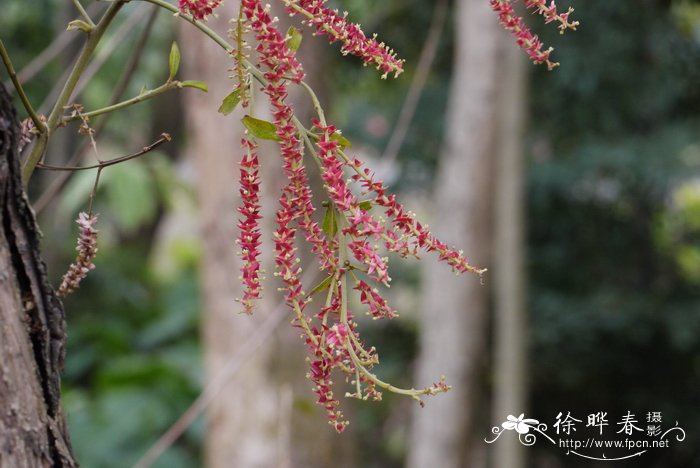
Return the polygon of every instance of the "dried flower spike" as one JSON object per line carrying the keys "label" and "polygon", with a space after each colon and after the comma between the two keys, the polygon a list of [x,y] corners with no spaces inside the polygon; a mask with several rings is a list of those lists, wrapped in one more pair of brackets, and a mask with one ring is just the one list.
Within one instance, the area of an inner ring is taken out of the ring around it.
{"label": "dried flower spike", "polygon": [[97,221],[97,215],[89,215],[85,212],[81,212],[76,222],[79,226],[79,235],[76,249],[78,254],[75,260],[64,275],[60,286],[57,293],[59,297],[65,297],[79,287],[80,282],[84,279],[89,271],[96,267],[92,262],[97,252],[97,231],[94,227]]}

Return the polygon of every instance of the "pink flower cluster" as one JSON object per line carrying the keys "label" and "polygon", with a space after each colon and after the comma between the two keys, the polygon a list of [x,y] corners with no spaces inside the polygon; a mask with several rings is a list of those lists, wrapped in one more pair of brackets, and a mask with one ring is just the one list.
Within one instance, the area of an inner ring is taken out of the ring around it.
{"label": "pink flower cluster", "polygon": [[80,283],[86,276],[89,271],[96,267],[92,262],[97,252],[97,231],[94,227],[97,221],[97,215],[92,216],[82,211],[76,221],[79,227],[79,235],[76,249],[78,253],[77,257],[63,277],[57,293],[58,297],[64,297],[78,288]]}
{"label": "pink flower cluster", "polygon": [[[549,59],[553,48],[543,49],[543,43],[525,24],[523,18],[515,14],[512,0],[490,0],[491,7],[498,15],[499,21],[505,29],[511,32],[520,48],[524,50],[535,64],[546,64],[549,71],[560,64]],[[559,28],[562,33],[567,29],[575,30],[579,23],[575,21],[570,23],[569,18],[574,9],[570,7],[566,13],[559,12],[553,0],[548,7],[545,0],[523,0],[528,9],[533,9],[544,17],[546,23],[559,22]]]}
{"label": "pink flower cluster", "polygon": [[332,10],[326,6],[326,0],[283,0],[291,15],[302,14],[307,17],[307,23],[316,28],[316,34],[327,35],[331,43],[342,42],[341,51],[344,55],[348,54],[361,57],[366,65],[372,65],[383,72],[383,78],[394,72],[395,77],[403,72],[403,60],[397,58],[395,52],[389,48],[386,44],[378,42],[375,35],[370,38],[366,37],[359,25],[348,21],[346,17],[347,13],[341,16],[337,10]]}
{"label": "pink flower cluster", "polygon": [[238,226],[240,230],[240,235],[238,240],[244,265],[241,267],[244,289],[242,301],[245,313],[252,313],[254,305],[254,300],[259,299],[261,291],[259,258],[260,254],[260,232],[258,224],[261,217],[259,191],[260,193],[259,162],[255,151],[256,145],[250,138],[243,138],[241,144],[246,150],[245,154],[240,164],[240,194],[243,205],[238,210],[243,217],[239,221]]}
{"label": "pink flower cluster", "polygon": [[213,10],[217,8],[221,4],[222,0],[179,0],[179,8],[181,12],[191,14],[194,19],[199,20],[204,20],[213,13]]}
{"label": "pink flower cluster", "polygon": [[[352,313],[348,307],[348,294],[356,290],[360,301],[372,319],[393,318],[397,315],[376,287],[389,284],[388,258],[382,255],[381,248],[405,256],[417,256],[417,250],[434,251],[457,272],[481,272],[470,265],[461,253],[449,248],[435,237],[396,201],[395,196],[386,194],[386,189],[359,160],[346,157],[341,144],[340,131],[322,121],[314,121],[312,130],[307,130],[295,119],[293,110],[287,102],[289,82],[300,83],[305,74],[267,7],[258,0],[242,0],[241,6],[247,29],[255,35],[257,66],[263,76],[263,90],[269,99],[287,183],[280,195],[274,234],[276,274],[282,281],[286,301],[294,313],[293,323],[300,331],[310,353],[308,378],[313,382],[318,404],[324,407],[331,425],[340,433],[348,425],[333,391],[332,374],[335,369],[341,371],[356,390],[346,395],[362,399],[381,399],[379,388],[398,390],[380,380],[369,370],[379,361],[375,348],[367,348],[361,340]],[[243,257],[242,277],[245,287],[243,302],[248,313],[260,293],[259,230],[258,164],[254,143],[246,139],[243,144],[247,151],[241,163],[241,192],[242,200],[239,242]],[[374,63],[385,73],[400,73],[402,63],[385,46],[365,37],[357,27],[326,8],[323,1],[284,1],[291,11],[304,14],[318,30],[343,43],[343,52],[362,56],[366,63]],[[319,165],[327,198],[326,207],[332,226],[314,221],[316,211],[304,161],[304,142]],[[300,234],[315,254],[321,271],[327,272],[326,279],[310,293],[304,292],[300,277],[301,270],[296,241]],[[401,391],[420,401],[419,395],[430,395],[448,390],[447,384],[440,383],[426,389]],[[327,299],[317,314],[308,311],[312,296],[327,290]],[[374,206],[381,208],[388,220],[371,212]],[[359,184],[362,190],[357,196],[350,187],[353,182]],[[355,286],[346,285],[351,279]]]}

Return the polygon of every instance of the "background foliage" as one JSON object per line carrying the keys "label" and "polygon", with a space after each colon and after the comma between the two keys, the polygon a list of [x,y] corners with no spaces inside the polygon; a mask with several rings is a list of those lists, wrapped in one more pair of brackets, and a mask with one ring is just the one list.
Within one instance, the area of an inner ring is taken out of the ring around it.
{"label": "background foliage", "polygon": [[[527,155],[528,282],[531,337],[530,367],[531,415],[551,423],[559,410],[581,415],[602,410],[614,417],[631,412],[662,411],[667,424],[677,420],[689,437],[675,448],[644,455],[634,466],[700,467],[700,411],[700,176],[700,9],[696,2],[647,0],[634,3],[593,0],[574,3],[581,30],[561,38],[549,27],[540,32],[563,65],[552,73],[533,67],[530,74]],[[196,272],[198,249],[193,238],[165,236],[163,227],[194,205],[175,144],[168,151],[110,170],[97,200],[102,233],[97,271],[68,303],[70,336],[65,381],[65,401],[77,457],[86,466],[129,466],[197,395],[202,385],[197,328],[199,308]],[[327,65],[333,78],[330,93],[335,120],[359,150],[378,157],[385,145],[409,83],[429,21],[432,2],[422,0],[373,2],[352,0],[342,4],[369,31],[376,31],[407,60],[407,75],[395,82],[380,81],[355,61],[335,58]],[[418,206],[424,206],[439,152],[451,59],[450,27],[444,32],[439,53],[397,167],[385,168],[385,175]],[[361,466],[401,466],[405,452],[406,402],[388,397],[382,405],[358,405],[352,430]],[[71,15],[59,1],[41,0],[29,9],[22,0],[4,0],[0,31],[19,68],[43,49]],[[404,319],[374,330],[366,338],[384,350],[382,372],[400,385],[415,355],[415,325],[411,319],[411,290],[420,284],[418,270],[409,267],[395,273],[394,302],[404,308]],[[152,104],[134,108],[117,117],[101,140],[102,150],[125,153],[163,131],[176,131],[178,123],[162,119],[158,107],[175,106],[172,94]],[[85,179],[74,178],[58,208],[41,215],[47,252],[61,252],[50,258],[50,268],[56,278],[72,258],[74,228],[67,223],[84,204]],[[154,87],[164,78],[172,23],[163,14],[128,96],[146,85]],[[105,102],[135,35],[131,35],[90,84],[83,100],[87,108]],[[201,421],[159,461],[158,466],[197,466],[203,435]],[[69,59],[60,57],[27,85],[31,99],[40,103]],[[533,463],[558,456],[548,451],[533,456]],[[564,457],[561,466],[590,466]],[[76,148],[73,136],[64,148]]]}

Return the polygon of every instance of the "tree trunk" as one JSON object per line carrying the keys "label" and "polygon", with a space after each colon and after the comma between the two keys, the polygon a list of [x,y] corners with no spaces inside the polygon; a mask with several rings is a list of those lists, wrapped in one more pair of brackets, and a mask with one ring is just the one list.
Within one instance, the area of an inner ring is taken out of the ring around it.
{"label": "tree trunk", "polygon": [[[495,208],[494,265],[494,392],[492,422],[496,424],[506,420],[507,415],[517,415],[526,412],[526,367],[527,363],[524,260],[524,171],[522,144],[525,115],[525,56],[514,44],[506,48],[503,65],[505,69],[501,81],[500,107],[501,135],[497,156]],[[508,437],[491,446],[494,467],[521,468],[525,466],[525,449],[516,437]]]}
{"label": "tree trunk", "polygon": [[[191,91],[184,94],[184,106],[187,129],[188,152],[195,167],[200,210],[200,228],[203,248],[200,275],[203,301],[201,330],[205,364],[205,381],[210,382],[220,373],[232,356],[240,354],[246,338],[253,334],[267,317],[262,311],[270,311],[264,304],[258,314],[247,316],[241,314],[242,307],[235,300],[241,297],[240,265],[235,242],[238,199],[238,161],[243,150],[240,146],[242,109],[240,105],[231,115],[225,116],[216,112],[222,100],[232,89],[234,82],[228,78],[234,62],[219,46],[190,25],[184,23],[179,33],[182,46],[183,76],[204,81],[209,84],[209,93]],[[210,468],[245,467],[268,467],[277,465],[276,409],[277,395],[268,374],[269,353],[264,346],[245,364],[208,408],[204,457],[205,465]],[[210,18],[209,27],[226,31],[228,19],[236,16],[238,1],[231,1],[217,9],[219,18]],[[266,162],[262,157],[262,172],[267,169]]]}
{"label": "tree trunk", "polygon": [[[183,59],[183,76],[202,80],[209,84],[209,93],[190,92],[186,94],[184,106],[188,133],[188,150],[196,167],[203,251],[201,277],[203,304],[202,337],[205,356],[206,380],[211,382],[233,356],[241,353],[243,343],[266,321],[281,298],[275,291],[272,233],[277,201],[284,179],[278,145],[261,140],[259,149],[263,226],[262,265],[269,278],[264,284],[263,299],[252,317],[240,314],[242,307],[234,300],[241,296],[240,265],[235,242],[238,199],[238,164],[243,150],[240,146],[243,128],[240,119],[252,109],[237,108],[232,115],[224,116],[216,112],[224,96],[231,91],[235,81],[228,78],[234,61],[208,38],[185,23],[180,31]],[[328,466],[339,452],[333,443],[339,439],[326,423],[323,411],[295,411],[294,401],[314,399],[310,383],[306,378],[305,349],[297,331],[290,327],[286,318],[277,331],[240,370],[209,408],[205,444],[205,461],[208,468],[241,467]],[[312,85],[321,63],[317,46],[326,44],[308,34],[299,52]],[[220,18],[209,20],[211,28],[228,29],[226,19],[237,16],[238,2],[229,2],[217,10]],[[299,118],[313,110],[307,95],[297,100],[301,87],[293,87],[289,92]],[[255,117],[270,120],[267,98],[259,92],[255,99]]]}
{"label": "tree trunk", "polygon": [[[456,33],[454,66],[446,124],[445,146],[442,153],[436,184],[433,231],[447,243],[463,248],[473,264],[488,268],[493,230],[491,216],[494,155],[497,131],[499,76],[502,72],[500,52],[503,39],[496,17],[485,0],[458,0],[455,6]],[[447,468],[484,466],[485,454],[483,444],[475,443],[473,433],[482,429],[476,424],[477,416],[484,417],[485,399],[480,392],[482,363],[485,358],[488,316],[488,290],[473,276],[456,276],[444,265],[428,260],[424,268],[424,295],[420,329],[420,353],[417,369],[417,383],[421,386],[432,383],[443,373],[454,387],[451,391],[426,401],[426,407],[415,409],[408,466],[415,468],[434,466]]]}
{"label": "tree trunk", "polygon": [[72,456],[67,429],[60,405],[60,373],[62,369],[65,350],[65,319],[63,309],[47,279],[45,266],[40,256],[38,228],[21,183],[17,146],[19,133],[15,112],[5,88],[0,83],[0,220],[2,227],[0,234],[0,357],[0,464],[1,468],[70,467],[78,466]]}

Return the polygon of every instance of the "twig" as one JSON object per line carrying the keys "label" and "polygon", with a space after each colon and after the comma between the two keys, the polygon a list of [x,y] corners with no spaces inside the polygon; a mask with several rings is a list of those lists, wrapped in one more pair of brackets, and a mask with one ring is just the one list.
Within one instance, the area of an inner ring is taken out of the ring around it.
{"label": "twig", "polygon": [[80,119],[83,117],[90,118],[125,108],[144,101],[168,91],[174,89],[181,87],[181,83],[178,81],[169,81],[152,90],[147,91],[132,98],[118,103],[78,115],[76,114],[65,117],[60,122],[64,124]]}
{"label": "twig", "polygon": [[84,71],[74,91],[74,98],[80,94],[87,84],[113,54],[114,50],[118,47],[123,44],[132,31],[144,17],[144,5],[138,5],[127,18],[101,46],[95,58]]}
{"label": "twig", "polygon": [[[123,72],[114,88],[114,92],[108,102],[109,106],[119,101],[126,90],[131,79],[137,68],[156,19],[160,9],[154,6],[152,10],[147,23],[141,35],[138,40]],[[35,213],[39,214],[45,209],[70,178],[74,172],[68,171],[63,171],[50,184],[33,205]],[[82,144],[68,162],[68,165],[76,165],[84,155],[88,144]],[[101,133],[110,117],[108,113],[100,118],[98,123],[95,128],[95,133]]]}
{"label": "twig", "polygon": [[401,109],[398,120],[382,156],[383,163],[388,166],[395,161],[404,142],[409,129],[435,57],[447,16],[448,0],[438,0],[435,5],[429,31],[421,52],[416,71]]}
{"label": "twig", "polygon": [[[48,132],[54,131],[62,115],[64,108],[71,96],[84,70],[88,64],[93,53],[105,31],[125,2],[121,0],[110,5],[100,21],[91,32],[53,108],[47,120]],[[22,178],[23,182],[26,186],[37,164],[43,156],[46,147],[47,139],[39,139],[24,164],[22,171]]]}
{"label": "twig", "polygon": [[40,169],[58,171],[77,171],[95,169],[101,169],[139,157],[153,150],[162,144],[171,140],[171,136],[167,133],[163,133],[160,138],[150,145],[137,152],[127,155],[104,161],[94,165],[88,166],[56,166],[39,163],[35,166]]}
{"label": "twig", "polygon": [[41,133],[46,133],[47,129],[46,125],[39,117],[34,110],[18,78],[8,53],[1,39],[0,42],[0,56],[14,86],[26,111],[34,123],[36,129]]}
{"label": "twig", "polygon": [[90,26],[94,27],[95,25],[90,16],[84,8],[80,2],[80,0],[73,0],[73,3],[76,8],[80,14],[84,19]]}
{"label": "twig", "polygon": [[[37,55],[27,64],[17,72],[18,79],[23,84],[30,80],[47,65],[51,62],[69,45],[79,37],[74,31],[63,30],[60,34],[58,34],[42,52]],[[97,14],[102,7],[102,2],[97,2],[90,5],[87,9],[88,14]],[[9,79],[3,83],[8,87]]]}
{"label": "twig", "polygon": [[[85,87],[86,85],[105,63],[117,46],[122,44],[126,37],[144,16],[137,7],[130,15],[119,27],[109,39],[103,47],[101,47],[95,58],[82,73],[80,79],[70,97],[76,99]],[[61,88],[60,85],[65,79],[65,73],[47,95],[41,105],[40,110],[44,109],[49,106],[56,98]]]}
{"label": "twig", "polygon": [[[148,468],[166,451],[205,410],[214,400],[241,368],[272,335],[274,331],[287,316],[283,313],[287,307],[285,302],[279,302],[268,318],[240,347],[241,351],[231,356],[225,364],[211,380],[197,398],[180,417],[148,450],[136,463],[133,468]],[[317,274],[310,272],[302,277],[302,282],[313,282]]]}

